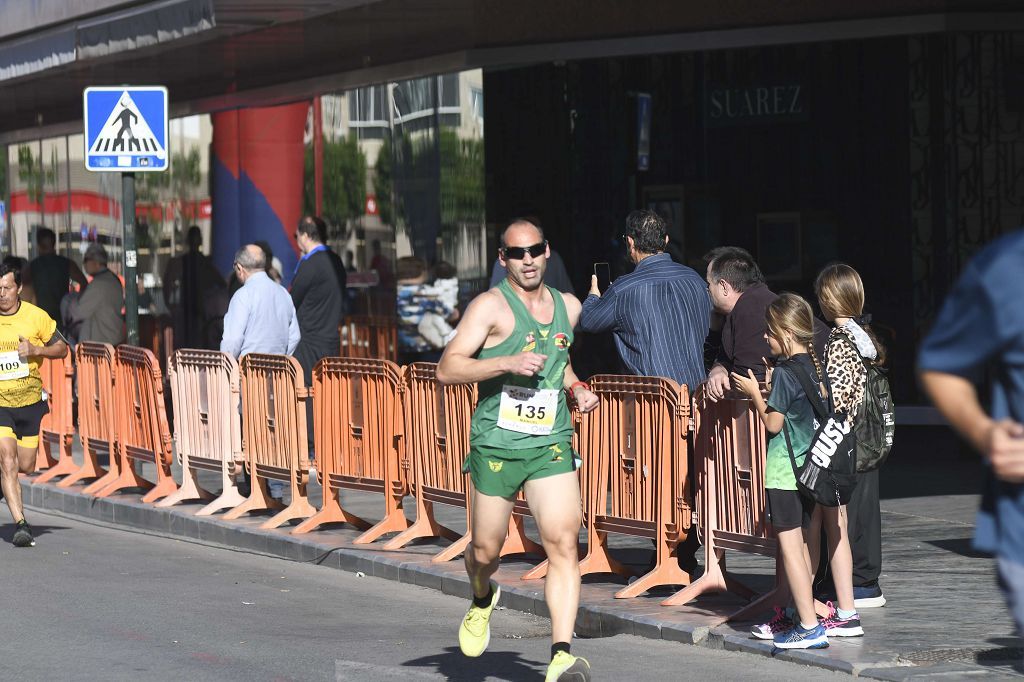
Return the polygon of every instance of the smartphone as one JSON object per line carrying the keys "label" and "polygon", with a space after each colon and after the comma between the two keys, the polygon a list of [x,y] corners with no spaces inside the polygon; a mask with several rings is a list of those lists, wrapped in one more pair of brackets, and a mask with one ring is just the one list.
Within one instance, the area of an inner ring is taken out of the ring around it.
{"label": "smartphone", "polygon": [[599,262],[594,264],[593,269],[594,274],[597,278],[598,286],[599,290],[603,293],[607,290],[611,283],[610,266],[609,262]]}

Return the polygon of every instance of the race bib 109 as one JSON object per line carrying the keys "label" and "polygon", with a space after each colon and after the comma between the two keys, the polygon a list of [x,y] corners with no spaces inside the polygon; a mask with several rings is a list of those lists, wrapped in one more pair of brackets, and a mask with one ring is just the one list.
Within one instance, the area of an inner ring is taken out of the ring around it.
{"label": "race bib 109", "polygon": [[534,389],[511,385],[503,385],[497,424],[498,428],[534,435],[546,435],[552,432],[558,407],[559,389]]}
{"label": "race bib 109", "polygon": [[0,353],[0,381],[4,381],[24,378],[29,376],[30,367],[19,355],[17,351],[6,352]]}

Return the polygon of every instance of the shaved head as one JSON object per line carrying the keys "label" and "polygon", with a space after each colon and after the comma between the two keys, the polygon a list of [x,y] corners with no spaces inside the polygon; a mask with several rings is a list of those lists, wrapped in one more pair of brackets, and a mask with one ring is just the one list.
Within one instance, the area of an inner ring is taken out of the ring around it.
{"label": "shaved head", "polygon": [[514,218],[503,231],[501,237],[501,245],[504,246],[514,245],[508,239],[513,232],[517,235],[524,233],[530,235],[532,241],[529,241],[529,245],[544,241],[544,233],[542,228],[536,220],[527,218]]}

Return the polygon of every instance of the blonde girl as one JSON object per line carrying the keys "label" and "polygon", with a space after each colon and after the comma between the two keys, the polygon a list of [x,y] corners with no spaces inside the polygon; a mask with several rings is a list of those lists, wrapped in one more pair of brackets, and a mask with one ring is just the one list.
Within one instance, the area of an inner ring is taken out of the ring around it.
{"label": "blonde girl", "polygon": [[813,349],[813,318],[810,306],[804,299],[794,294],[783,294],[770,304],[766,311],[767,330],[765,336],[773,355],[780,360],[769,376],[770,391],[767,401],[762,397],[757,380],[750,370],[746,376],[732,373],[733,384],[751,399],[769,435],[765,480],[769,519],[776,532],[785,580],[794,602],[795,619],[776,606],[776,617],[771,622],[755,627],[751,634],[762,639],[773,639],[777,648],[823,648],[828,646],[827,635],[815,612],[812,590],[812,569],[804,532],[809,526],[815,506],[814,501],[799,491],[783,429],[788,433],[797,464],[801,466],[815,431],[814,411],[796,372],[803,372],[812,377],[824,397],[822,366]]}

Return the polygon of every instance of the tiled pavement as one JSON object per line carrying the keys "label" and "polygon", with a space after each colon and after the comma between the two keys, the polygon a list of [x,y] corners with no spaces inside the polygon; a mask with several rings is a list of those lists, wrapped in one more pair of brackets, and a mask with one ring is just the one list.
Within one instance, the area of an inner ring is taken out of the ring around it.
{"label": "tiled pavement", "polygon": [[[937,449],[911,457],[894,458],[884,472],[882,491],[884,564],[882,582],[889,605],[861,611],[866,637],[834,641],[828,650],[773,653],[771,644],[749,637],[750,623],[715,625],[744,602],[729,595],[711,595],[681,607],[661,607],[658,602],[673,591],[670,587],[629,601],[611,597],[623,582],[608,575],[585,578],[578,621],[578,635],[590,638],[625,633],[707,647],[742,650],[885,680],[1019,677],[1012,666],[1022,653],[995,583],[992,560],[973,554],[969,544],[977,495],[978,465],[954,449]],[[408,582],[465,597],[469,586],[460,560],[434,565],[429,560],[446,541],[423,542],[393,553],[351,543],[357,532],[347,527],[336,527],[303,535],[291,535],[289,529],[259,530],[260,517],[231,521],[193,515],[200,505],[182,505],[164,510],[138,502],[139,495],[120,495],[101,500],[81,495],[79,485],[65,491],[48,484],[34,485],[24,481],[25,501],[31,507],[134,530],[276,556],[387,579]],[[504,562],[497,576],[503,587],[504,606],[546,616],[542,582],[524,582],[518,577],[537,560],[525,557]],[[730,570],[755,589],[766,590],[772,583],[773,560],[733,553],[728,558]],[[613,536],[610,543],[620,559],[641,570],[652,554],[649,543]],[[346,502],[356,514],[372,520],[382,515],[382,498],[360,493],[345,493]],[[461,532],[464,527],[464,511],[438,507],[440,521]],[[311,500],[319,504],[319,487],[311,486]]]}

